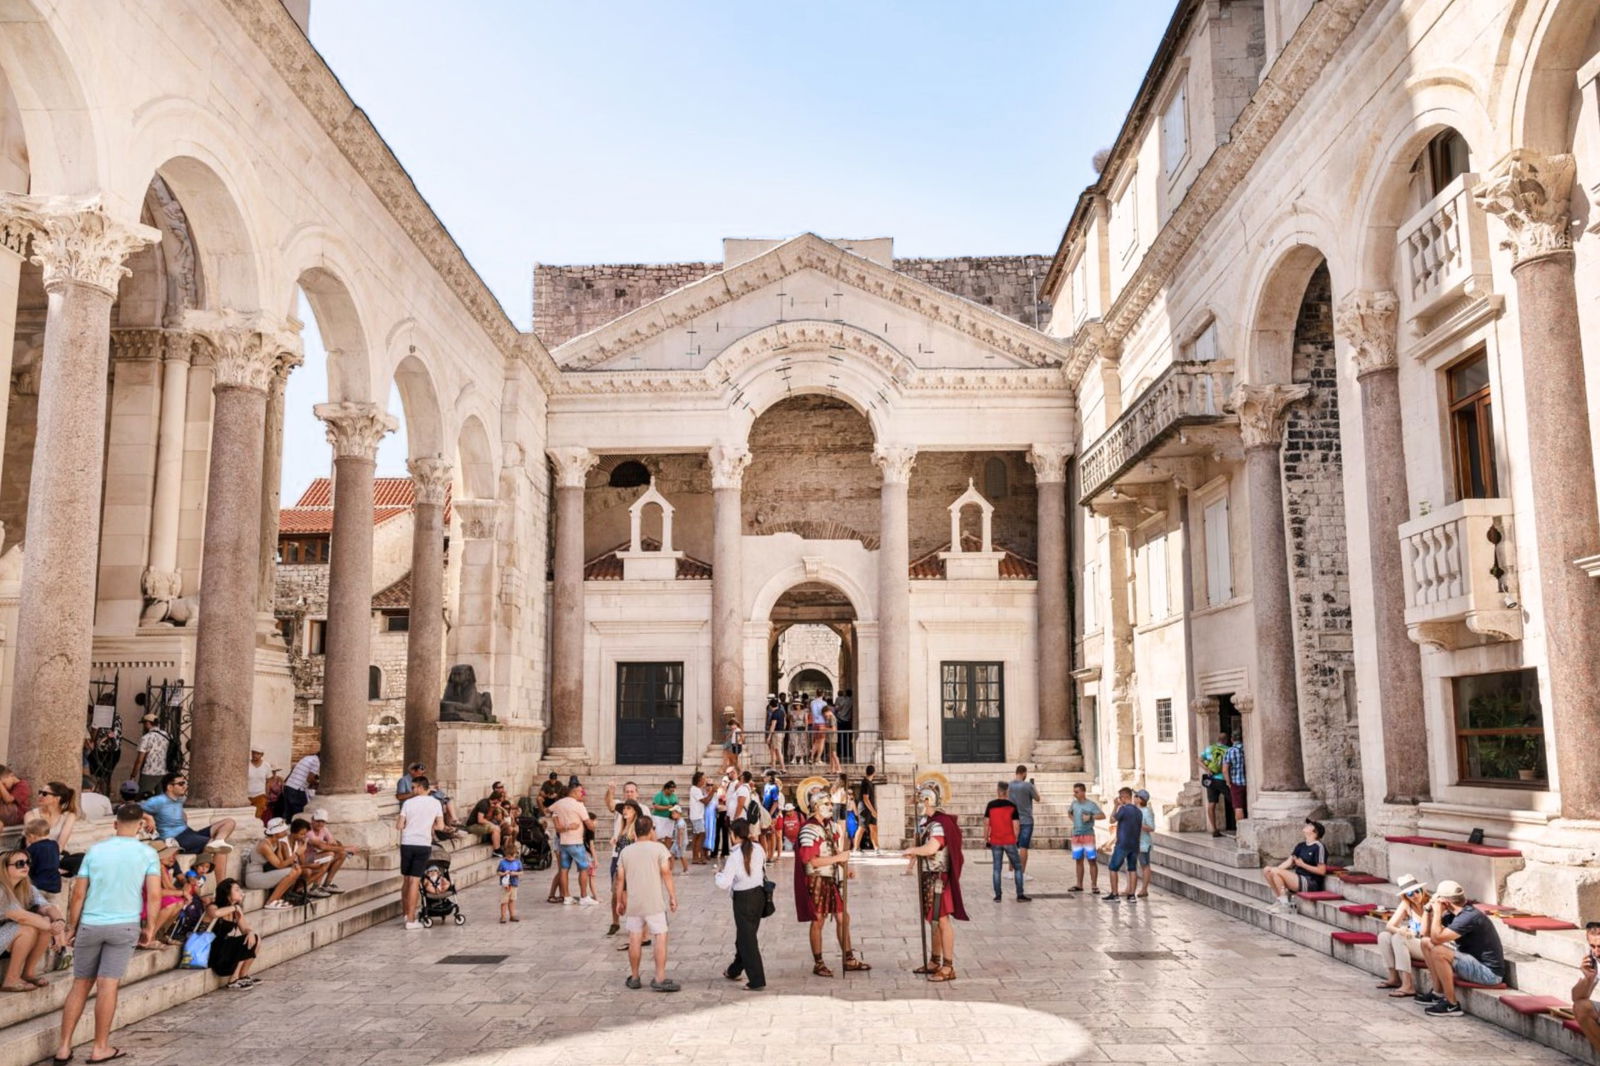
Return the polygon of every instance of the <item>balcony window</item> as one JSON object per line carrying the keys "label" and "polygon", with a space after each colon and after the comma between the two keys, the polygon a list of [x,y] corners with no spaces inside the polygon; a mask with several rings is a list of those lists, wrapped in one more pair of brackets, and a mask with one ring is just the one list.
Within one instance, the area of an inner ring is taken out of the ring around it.
{"label": "balcony window", "polygon": [[1535,669],[1453,677],[1458,779],[1463,784],[1509,785],[1544,789],[1548,782],[1544,731]]}
{"label": "balcony window", "polygon": [[1216,326],[1214,319],[1182,349],[1182,357],[1186,362],[1206,362],[1215,361],[1218,357]]}
{"label": "balcony window", "polygon": [[1454,460],[1456,495],[1458,499],[1484,499],[1498,496],[1498,480],[1495,461],[1491,395],[1487,356],[1480,350],[1447,371],[1451,441]]}
{"label": "balcony window", "polygon": [[1467,142],[1453,129],[1446,129],[1437,134],[1427,145],[1419,162],[1422,169],[1429,199],[1438,195],[1455,179],[1470,170]]}

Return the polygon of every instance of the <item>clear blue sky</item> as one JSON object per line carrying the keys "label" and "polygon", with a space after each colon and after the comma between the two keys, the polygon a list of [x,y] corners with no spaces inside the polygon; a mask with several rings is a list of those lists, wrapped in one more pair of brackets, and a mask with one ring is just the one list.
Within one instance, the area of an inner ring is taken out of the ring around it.
{"label": "clear blue sky", "polygon": [[[724,236],[892,236],[899,256],[1051,253],[1081,189],[1092,180],[1091,154],[1112,141],[1177,0],[820,0],[781,4],[760,0],[556,1],[532,0],[312,0],[311,38],[520,328],[531,322],[531,264],[719,260]],[[326,379],[314,334],[305,367],[291,379],[283,492],[291,501],[330,461],[309,405],[323,399]],[[404,473],[404,445],[396,436],[380,454],[380,474]]]}

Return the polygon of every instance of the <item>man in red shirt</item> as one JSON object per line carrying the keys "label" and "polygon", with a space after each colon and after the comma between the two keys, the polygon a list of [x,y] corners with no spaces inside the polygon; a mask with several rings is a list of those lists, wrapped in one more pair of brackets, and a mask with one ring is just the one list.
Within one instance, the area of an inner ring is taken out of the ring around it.
{"label": "man in red shirt", "polygon": [[1020,819],[1020,811],[1008,798],[1008,783],[997,783],[997,797],[986,806],[987,844],[993,857],[993,879],[994,901],[1001,901],[1003,859],[1009,857],[1018,901],[1025,902],[1031,901],[1024,891],[1024,874],[1018,846]]}

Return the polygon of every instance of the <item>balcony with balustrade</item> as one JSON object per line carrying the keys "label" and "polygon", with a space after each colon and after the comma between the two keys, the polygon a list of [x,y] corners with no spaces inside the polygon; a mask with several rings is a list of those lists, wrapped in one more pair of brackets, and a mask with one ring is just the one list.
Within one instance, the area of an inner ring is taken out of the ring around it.
{"label": "balcony with balustrade", "polygon": [[1491,293],[1490,246],[1485,217],[1471,195],[1479,181],[1478,174],[1465,173],[1452,180],[1443,190],[1400,226],[1397,235],[1401,264],[1400,277],[1402,316],[1417,337],[1428,333],[1441,325],[1494,300]]}
{"label": "balcony with balustrade", "polygon": [[1080,462],[1081,502],[1085,505],[1114,485],[1127,481],[1150,480],[1134,473],[1141,463],[1157,457],[1176,458],[1213,453],[1220,442],[1212,426],[1237,420],[1223,409],[1232,389],[1234,377],[1231,360],[1174,362],[1135,399],[1118,419],[1086,449]]}
{"label": "balcony with balustrade", "polygon": [[1493,642],[1522,639],[1522,611],[1517,593],[1511,500],[1500,498],[1463,500],[1401,525],[1398,532],[1403,549],[1407,626],[1412,640],[1420,645],[1452,649]]}

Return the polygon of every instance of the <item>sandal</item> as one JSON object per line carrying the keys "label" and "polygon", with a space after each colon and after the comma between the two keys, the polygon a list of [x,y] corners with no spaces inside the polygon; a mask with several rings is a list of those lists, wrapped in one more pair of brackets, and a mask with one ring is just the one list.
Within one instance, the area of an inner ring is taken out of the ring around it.
{"label": "sandal", "polygon": [[33,977],[23,976],[21,980],[35,988],[40,989],[48,987],[48,981],[39,977]]}
{"label": "sandal", "polygon": [[1389,993],[1389,998],[1410,998],[1416,994],[1412,991],[1407,991],[1398,989]]}
{"label": "sandal", "polygon": [[10,985],[0,984],[0,992],[11,993],[24,993],[36,990],[34,986],[25,984],[16,986]]}
{"label": "sandal", "polygon": [[1397,989],[1401,987],[1400,983],[1398,981],[1392,982],[1385,981],[1387,982],[1378,983],[1375,987],[1378,989]]}
{"label": "sandal", "polygon": [[813,975],[832,978],[835,975],[823,960],[817,960],[814,965],[813,970]]}
{"label": "sandal", "polygon": [[853,950],[845,954],[844,969],[848,972],[853,972],[870,971],[871,967],[860,958]]}
{"label": "sandal", "polygon": [[942,957],[933,954],[928,962],[916,968],[911,971],[915,974],[926,976],[936,972],[941,966],[943,962]]}
{"label": "sandal", "polygon": [[953,980],[957,977],[952,965],[948,961],[936,971],[928,976],[929,982],[944,982]]}
{"label": "sandal", "polygon": [[98,1059],[86,1059],[85,1061],[92,1064],[102,1063],[125,1057],[127,1053],[121,1049],[117,1048],[112,1048],[112,1054]]}

